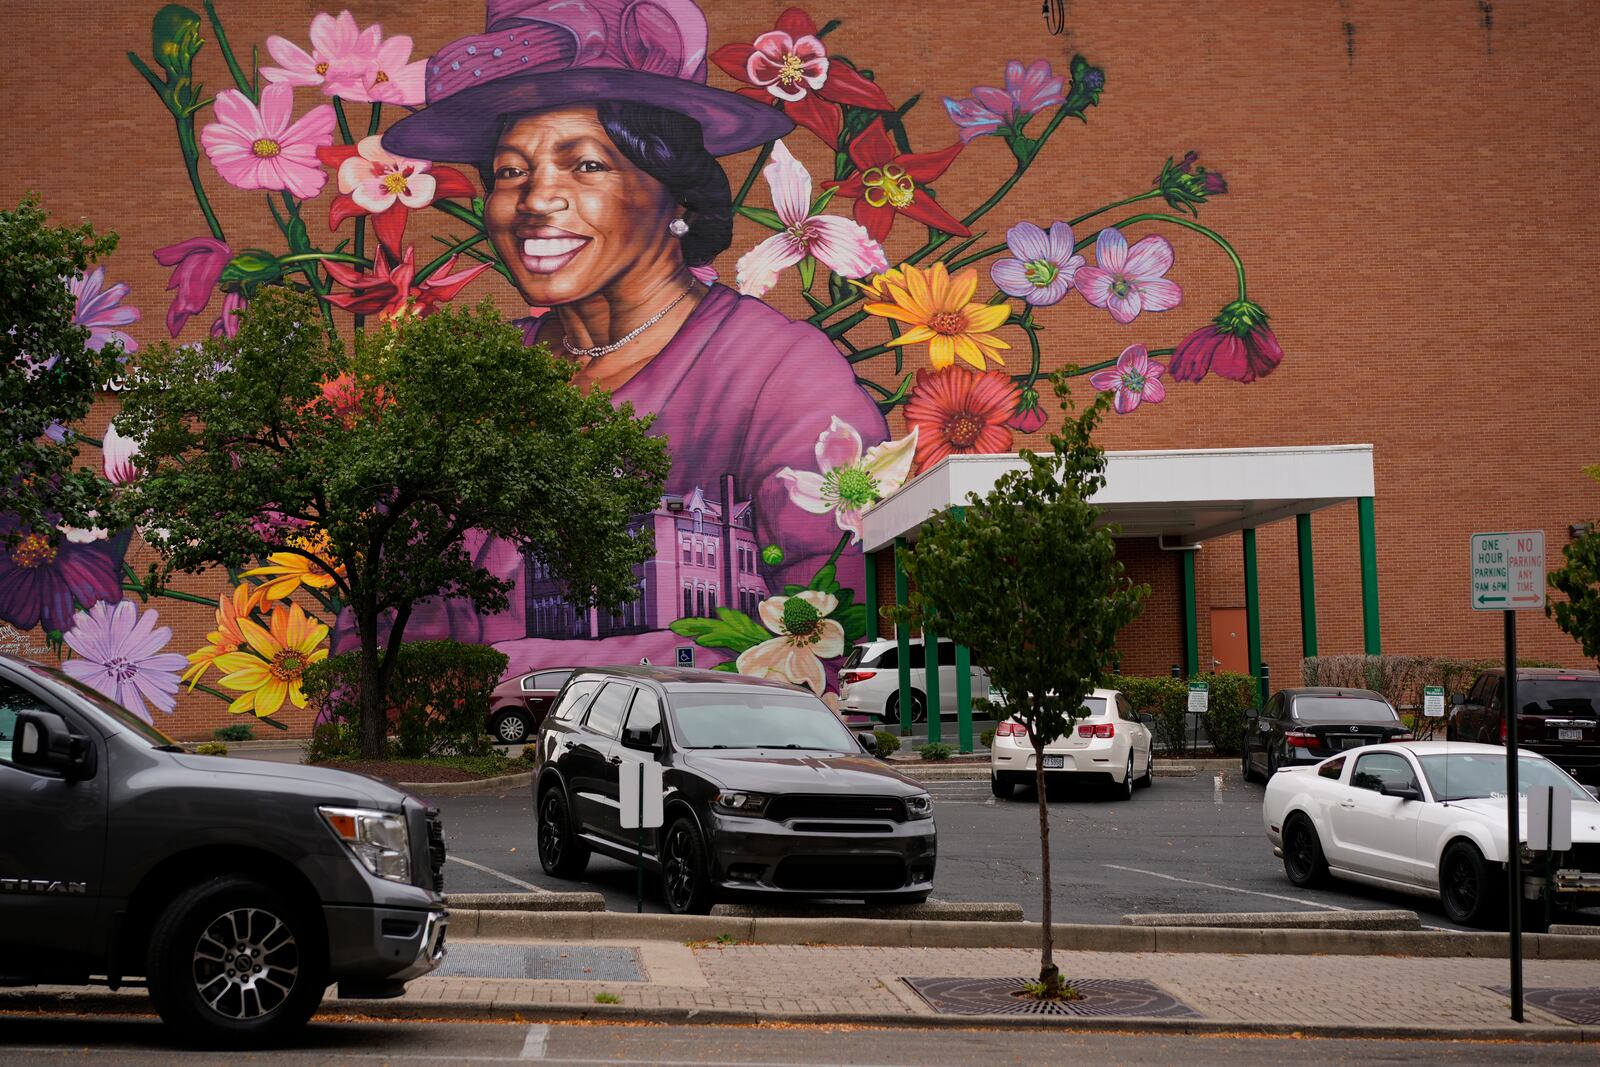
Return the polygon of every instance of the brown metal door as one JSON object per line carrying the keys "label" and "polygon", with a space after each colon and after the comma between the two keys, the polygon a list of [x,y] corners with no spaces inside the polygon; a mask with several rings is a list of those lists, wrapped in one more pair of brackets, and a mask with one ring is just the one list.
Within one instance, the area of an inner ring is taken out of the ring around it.
{"label": "brown metal door", "polygon": [[1213,658],[1212,669],[1218,672],[1248,673],[1248,650],[1246,609],[1242,608],[1225,608],[1213,607],[1210,611],[1211,641]]}

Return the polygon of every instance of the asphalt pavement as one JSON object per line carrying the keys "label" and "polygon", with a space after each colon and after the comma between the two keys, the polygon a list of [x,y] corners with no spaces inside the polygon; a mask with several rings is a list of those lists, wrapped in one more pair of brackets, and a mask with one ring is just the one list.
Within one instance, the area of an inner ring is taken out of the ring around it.
{"label": "asphalt pavement", "polygon": [[1578,1044],[1187,1036],[1029,1029],[975,1030],[767,1025],[749,1027],[574,1024],[457,1024],[434,1022],[318,1022],[290,1047],[223,1054],[183,1050],[155,1020],[111,1017],[65,1018],[0,1018],[0,1043],[8,1063],[134,1067],[170,1067],[174,1064],[269,1064],[288,1067],[374,1063],[416,1064],[537,1063],[576,1065],[643,1063],[690,1066],[785,1067],[802,1064],[879,1065],[981,1065],[1077,1062],[1164,1067],[1176,1062],[1197,1066],[1270,1067],[1284,1063],[1391,1063],[1461,1065],[1594,1064],[1594,1046]]}

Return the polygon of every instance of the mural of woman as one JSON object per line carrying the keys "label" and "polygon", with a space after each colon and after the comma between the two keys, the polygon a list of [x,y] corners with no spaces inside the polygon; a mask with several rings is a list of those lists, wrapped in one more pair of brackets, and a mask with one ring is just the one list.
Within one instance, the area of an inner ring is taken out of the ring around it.
{"label": "mural of woman", "polygon": [[[526,337],[578,362],[576,381],[657,417],[652,431],[669,439],[673,463],[661,509],[648,520],[656,538],[656,558],[643,569],[640,598],[619,616],[572,611],[537,567],[501,544],[482,544],[480,559],[496,573],[517,583],[508,612],[481,618],[459,603],[436,603],[410,621],[407,639],[438,637],[492,643],[510,656],[512,672],[563,664],[673,661],[673,649],[688,642],[667,627],[683,618],[717,619],[717,607],[731,607],[767,624],[769,641],[740,657],[740,669],[824,687],[822,660],[843,655],[843,628],[827,617],[842,600],[830,583],[785,598],[785,587],[808,587],[829,563],[840,588],[859,591],[864,573],[859,547],[850,548],[851,500],[838,472],[877,465],[897,486],[910,471],[911,447],[871,451],[888,437],[887,424],[840,351],[818,329],[693,273],[731,245],[734,217],[728,179],[716,158],[772,142],[793,128],[776,107],[706,85],[707,22],[691,0],[489,0],[487,31],[449,44],[427,62],[427,105],[385,132],[382,147],[398,156],[477,165],[486,187],[484,222],[496,253],[529,307],[550,310],[525,322]],[[856,223],[838,219],[869,256],[860,273],[887,268],[881,252]],[[727,657],[701,651],[701,666]]]}

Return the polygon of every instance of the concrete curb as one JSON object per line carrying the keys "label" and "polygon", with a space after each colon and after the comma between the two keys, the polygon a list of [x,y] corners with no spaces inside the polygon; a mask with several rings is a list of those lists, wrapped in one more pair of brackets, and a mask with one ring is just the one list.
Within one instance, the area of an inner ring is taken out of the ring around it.
{"label": "concrete curb", "polygon": [[[1032,948],[1040,944],[1041,924],[1028,922],[971,922],[895,919],[669,915],[595,911],[557,912],[452,909],[451,936],[459,938],[567,941],[713,941],[724,936],[743,943],[904,947]],[[1062,951],[1292,955],[1384,955],[1429,958],[1457,957],[1507,958],[1509,945],[1505,934],[1408,930],[1258,929],[1055,924],[1056,947]],[[1526,959],[1600,960],[1600,937],[1527,933],[1522,939]]]}
{"label": "concrete curb", "polygon": [[1133,914],[1121,916],[1120,922],[1123,926],[1272,929],[1381,930],[1422,930],[1422,925],[1416,912],[1404,910],[1355,910],[1342,912],[1174,913]]}
{"label": "concrete curb", "polygon": [[[1281,1024],[1239,1020],[1170,1019],[1118,1016],[1093,1017],[992,1015],[906,1015],[889,1017],[866,1013],[811,1014],[712,1008],[662,1008],[622,1005],[554,1005],[507,1001],[347,1001],[328,997],[322,1003],[318,1016],[388,1020],[463,1020],[561,1023],[565,1022],[745,1026],[762,1023],[826,1026],[851,1025],[875,1029],[1049,1029],[1152,1033],[1196,1036],[1241,1035],[1338,1039],[1343,1038],[1580,1043],[1600,1042],[1600,1026],[1517,1025],[1449,1027],[1427,1025],[1401,1026],[1346,1024]],[[104,992],[49,994],[0,992],[0,1012],[39,1012],[55,1015],[123,1014],[148,1015],[154,1010],[139,990]]]}
{"label": "concrete curb", "polygon": [[451,893],[446,895],[446,903],[453,916],[467,911],[527,911],[546,912],[603,911],[605,907],[604,897],[598,892],[548,892],[534,893]]}
{"label": "concrete curb", "polygon": [[868,904],[856,906],[799,901],[783,905],[741,904],[716,904],[710,911],[710,917],[762,918],[769,917],[816,919],[847,918],[877,920],[917,920],[973,922],[1022,922],[1024,918],[1022,905],[1011,902],[959,902],[931,900],[920,904]]}
{"label": "concrete curb", "polygon": [[492,793],[531,787],[535,773],[530,771],[490,778],[468,781],[421,783],[396,782],[396,788],[422,796],[456,796]]}

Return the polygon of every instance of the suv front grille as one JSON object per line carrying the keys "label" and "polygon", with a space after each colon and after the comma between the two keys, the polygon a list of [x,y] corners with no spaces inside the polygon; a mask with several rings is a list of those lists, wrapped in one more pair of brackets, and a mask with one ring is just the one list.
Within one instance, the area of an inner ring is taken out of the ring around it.
{"label": "suv front grille", "polygon": [[442,816],[437,808],[429,808],[426,812],[427,840],[429,862],[432,878],[432,885],[435,892],[443,894],[444,890],[444,866],[446,854],[442,825]]}
{"label": "suv front grille", "polygon": [[898,856],[790,856],[780,862],[774,874],[774,883],[781,889],[808,891],[855,891],[894,890],[904,886],[906,877],[905,862]]}
{"label": "suv front grille", "polygon": [[906,815],[903,801],[894,797],[833,795],[784,794],[774,798],[768,811],[768,817],[776,821],[796,819],[822,820],[858,819],[905,821]]}

